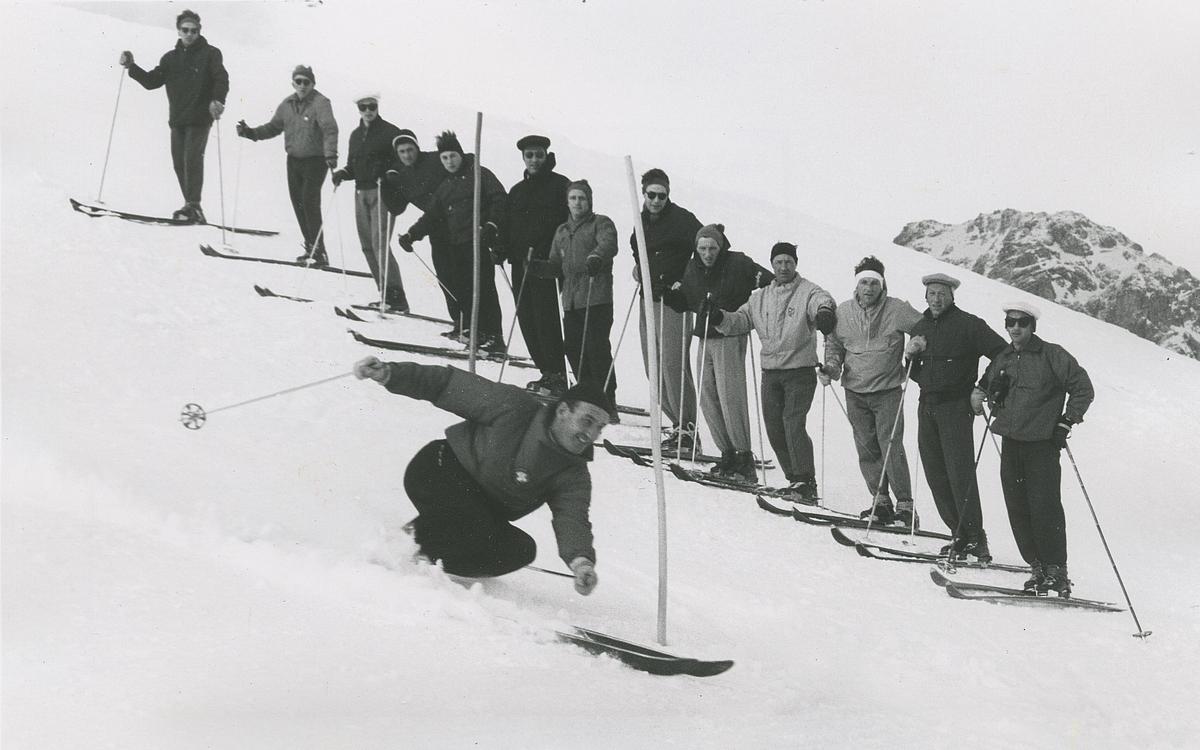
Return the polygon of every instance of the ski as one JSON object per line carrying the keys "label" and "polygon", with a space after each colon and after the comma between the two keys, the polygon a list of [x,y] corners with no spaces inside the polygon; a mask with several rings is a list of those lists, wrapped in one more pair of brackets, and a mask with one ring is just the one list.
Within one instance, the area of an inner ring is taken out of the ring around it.
{"label": "ski", "polygon": [[1020,589],[954,580],[947,577],[938,569],[930,569],[930,577],[934,583],[948,590],[952,588],[965,595],[955,598],[970,598],[992,600],[984,595],[990,594],[1003,599],[1021,597],[1025,600],[1018,603],[1027,604],[1034,603],[1026,600],[1040,600],[1039,604],[1096,609],[1107,611],[1125,611],[1120,607],[1113,603],[1070,597],[1065,598],[1056,596],[1039,596]]}
{"label": "ski", "polygon": [[685,675],[699,677],[715,676],[729,670],[735,663],[731,660],[720,660],[710,661],[678,656],[659,651],[588,629],[573,626],[570,632],[557,631],[556,636],[562,641],[581,648],[593,654],[610,656],[637,670],[661,676]]}
{"label": "ski", "polygon": [[[798,507],[793,510],[793,516],[797,521],[814,525],[828,526],[835,525],[847,528],[867,528],[868,522],[863,519],[851,516],[832,518],[828,516],[807,511]],[[883,526],[877,523],[871,525],[871,529],[893,534],[913,534],[920,537],[939,539],[949,541],[952,537],[946,534],[918,529],[914,533],[908,527],[900,526]]]}
{"label": "ski", "polygon": [[[356,341],[372,347],[458,360],[469,360],[469,351],[461,349],[455,349],[388,340],[376,339],[366,336],[352,329],[347,330]],[[536,365],[530,360],[523,357],[507,355],[508,362],[511,366],[536,369]],[[499,363],[505,361],[506,355],[489,353],[480,351],[476,353],[476,359]]]}
{"label": "ski", "polygon": [[[783,503],[787,507],[782,507],[771,502],[768,496],[756,495],[756,501],[759,507],[773,514],[788,517],[794,517],[794,501],[777,498],[772,498]],[[814,506],[805,505],[804,508],[819,508],[822,513],[812,513],[812,515],[828,518],[830,523],[854,517],[837,510],[819,504]]]}
{"label": "ski", "polygon": [[[891,556],[909,558],[920,562],[935,563],[949,571],[959,567],[969,567],[981,569],[987,569],[1027,574],[1031,572],[1028,566],[989,562],[985,563],[974,561],[951,561],[944,556],[934,553],[903,549],[852,539],[840,529],[835,527],[830,531],[839,544],[857,549],[861,547],[873,552]],[[874,530],[885,530],[878,527]]]}
{"label": "ski", "polygon": [[201,253],[209,257],[256,262],[278,265],[282,265],[334,273],[343,274],[350,276],[366,278],[373,278],[369,272],[351,270],[330,266],[307,266],[299,262],[254,256],[246,256],[221,252],[210,245],[200,244]]}
{"label": "ski", "polygon": [[[263,297],[287,300],[304,303],[312,303],[316,301],[312,299],[282,294],[257,284],[254,287],[255,292]],[[450,325],[450,321],[431,316],[408,312],[400,312],[388,311],[381,317],[400,317],[426,321],[439,324]],[[371,322],[361,317],[348,308],[341,308],[334,306],[334,313],[340,316],[358,322]],[[377,313],[377,309],[366,305],[351,305],[352,309],[367,310]]]}
{"label": "ski", "polygon": [[647,467],[652,467],[652,463],[644,457],[633,451],[623,446],[618,446],[605,439],[602,444],[606,451],[612,455],[625,458],[640,466]]}
{"label": "ski", "polygon": [[682,480],[722,489],[727,489],[755,495],[783,498],[790,492],[785,488],[778,489],[756,484],[748,484],[709,476],[704,472],[683,467],[676,463],[666,464],[674,476]]}
{"label": "ski", "polygon": [[73,198],[68,198],[74,210],[92,218],[103,217],[111,217],[148,225],[171,226],[207,226],[235,233],[259,236],[277,236],[277,231],[228,226],[206,222],[202,223],[178,220],[172,218],[137,214],[81,202]]}
{"label": "ski", "polygon": [[[620,447],[644,457],[652,456],[652,448],[646,446],[622,444]],[[720,461],[720,456],[705,454],[696,454],[694,461],[698,463],[706,463],[713,464]],[[649,416],[645,410],[632,407],[617,406],[619,411],[643,416]],[[663,458],[678,459],[679,454],[676,450],[663,448],[660,453]],[[760,461],[755,464],[760,468],[774,468],[773,462],[768,460],[764,463]],[[683,454],[684,460],[692,460],[689,452],[684,450]],[[628,412],[623,411],[629,408]]]}

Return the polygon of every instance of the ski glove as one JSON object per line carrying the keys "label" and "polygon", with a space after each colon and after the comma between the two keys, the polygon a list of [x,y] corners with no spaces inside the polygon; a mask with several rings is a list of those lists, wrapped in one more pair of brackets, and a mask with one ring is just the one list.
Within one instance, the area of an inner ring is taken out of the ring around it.
{"label": "ski glove", "polygon": [[394,169],[389,169],[385,174],[385,179],[391,186],[399,188],[402,184],[400,173]]}
{"label": "ski glove", "polygon": [[906,356],[912,357],[922,352],[926,349],[926,339],[921,334],[910,338],[908,343],[905,348],[905,352]]}
{"label": "ski glove", "polygon": [[405,233],[397,236],[397,243],[403,250],[410,253],[414,251],[413,241],[409,233]]}
{"label": "ski glove", "polygon": [[210,114],[214,120],[219,120],[224,112],[225,107],[223,103],[217,100],[212,100],[209,105],[209,110]]}
{"label": "ski glove", "polygon": [[973,414],[977,416],[983,415],[984,411],[984,404],[986,400],[986,392],[976,386],[973,390],[970,396],[970,405]]}
{"label": "ski glove", "polygon": [[244,120],[239,120],[236,124],[236,131],[238,136],[253,141],[257,141],[258,139],[252,128],[250,128]]}
{"label": "ski glove", "polygon": [[488,222],[480,229],[480,243],[482,247],[494,248],[494,243],[497,238],[498,233],[498,229],[495,224]]}
{"label": "ski glove", "polygon": [[586,266],[588,277],[594,277],[600,274],[603,264],[603,259],[597,255],[589,255],[586,260]]}
{"label": "ski glove", "polygon": [[383,362],[374,356],[369,356],[358,361],[354,366],[353,372],[356,377],[361,380],[366,379],[371,379],[381,384],[386,384],[390,377],[390,369],[387,363]]}
{"label": "ski glove", "polygon": [[1071,434],[1072,424],[1071,420],[1063,415],[1060,419],[1054,430],[1052,438],[1057,448],[1061,450],[1067,447],[1067,441]]}
{"label": "ski glove", "polygon": [[574,586],[576,591],[582,595],[588,595],[594,590],[598,583],[598,578],[594,568],[594,563],[586,557],[581,556],[574,559],[571,563],[570,568],[574,574],[575,580]]}
{"label": "ski glove", "polygon": [[326,157],[325,161],[328,169],[332,170],[336,169],[337,161],[336,157]]}
{"label": "ski glove", "polygon": [[332,183],[336,188],[342,182],[347,179],[349,175],[345,169],[341,169],[333,172],[331,176]]}
{"label": "ski glove", "polygon": [[134,64],[134,58],[132,52],[126,50],[121,52],[119,59],[119,64],[122,66],[127,68]]}
{"label": "ski glove", "polygon": [[833,331],[836,324],[836,317],[834,311],[826,307],[822,307],[815,316],[814,323],[815,327],[824,335],[829,335]]}
{"label": "ski glove", "polygon": [[817,374],[818,379],[823,386],[829,386],[832,381],[840,378],[839,367],[832,365],[827,364],[823,365],[818,365]]}
{"label": "ski glove", "polygon": [[724,313],[709,297],[702,304],[698,314],[699,319],[704,320],[707,316],[708,325],[715,326],[720,324],[724,317]]}

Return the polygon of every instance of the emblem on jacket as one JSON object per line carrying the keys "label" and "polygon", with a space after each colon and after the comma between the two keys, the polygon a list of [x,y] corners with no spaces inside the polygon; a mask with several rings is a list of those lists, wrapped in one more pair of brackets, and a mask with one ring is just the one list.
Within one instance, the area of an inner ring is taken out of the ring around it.
{"label": "emblem on jacket", "polygon": [[794,306],[789,306],[786,311],[787,317],[794,317],[796,313],[796,310]]}
{"label": "emblem on jacket", "polygon": [[517,470],[514,476],[516,483],[523,484],[528,483],[529,479],[529,476],[527,472],[523,470]]}

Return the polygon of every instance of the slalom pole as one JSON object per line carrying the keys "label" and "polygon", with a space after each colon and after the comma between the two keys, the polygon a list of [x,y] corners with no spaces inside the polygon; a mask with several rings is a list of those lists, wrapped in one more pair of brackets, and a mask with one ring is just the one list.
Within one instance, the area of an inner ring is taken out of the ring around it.
{"label": "slalom pole", "polygon": [[605,378],[603,387],[606,392],[614,370],[617,357],[621,348],[633,307],[637,300],[640,284],[635,288],[620,333],[616,349],[613,353],[612,360]]}
{"label": "slalom pole", "polygon": [[[590,309],[590,302],[594,278],[589,275],[587,290],[585,300],[585,310],[578,362],[578,369],[579,376],[582,376],[582,371],[586,347]],[[577,383],[581,377],[576,377]]]}
{"label": "slalom pole", "polygon": [[381,179],[377,176],[376,181],[376,211],[377,215],[376,226],[376,251],[379,280],[380,303],[379,314],[382,317],[386,308],[386,292],[388,277],[388,265],[385,261],[386,246],[384,240],[383,213]]}
{"label": "slalom pole", "polygon": [[[698,379],[696,387],[697,411],[697,419],[699,416],[699,403],[701,396],[704,378],[705,364],[705,355],[709,317],[709,313],[705,313],[698,362]],[[694,427],[693,434],[691,457],[693,464],[696,460],[697,446],[697,441],[696,434],[699,430]],[[711,302],[711,292],[706,295],[706,302]]]}
{"label": "slalom pole", "polygon": [[[770,486],[768,481],[769,473],[766,456],[765,442],[763,428],[763,415],[760,403],[759,389],[752,384],[752,390],[754,394],[757,426],[759,435],[760,449],[759,465],[763,472],[763,486]],[[752,371],[757,375],[759,371],[756,362],[753,337],[752,333],[747,333]]]}
{"label": "slalom pole", "polygon": [[[496,382],[501,382],[508,361],[510,357],[509,352],[509,347],[515,332],[515,328],[517,324],[518,318],[514,312],[508,335],[505,341],[505,355]],[[516,291],[516,307],[519,308],[520,300],[525,288],[533,248],[530,247],[527,255],[527,259],[523,270],[521,288]],[[503,274],[502,266],[501,270]],[[505,277],[507,281],[507,275]]]}
{"label": "slalom pole", "polygon": [[911,525],[909,535],[909,544],[913,543],[917,530],[918,525],[917,513],[915,505],[916,485],[920,470],[921,462],[920,450],[918,445],[918,449],[915,451],[914,466],[910,481],[910,491],[912,492],[914,503],[914,523]]}
{"label": "slalom pole", "polygon": [[1069,445],[1065,449],[1074,471],[1098,533],[1101,540],[1134,622],[1137,632],[1131,635],[1144,641],[1153,631],[1146,630],[1142,627],[1120,573],[1118,569],[1102,529],[1092,502],[1084,484],[1082,477]]}
{"label": "slalom pole", "polygon": [[[658,557],[659,579],[657,611],[657,642],[661,645],[667,645],[666,617],[667,613],[667,539],[665,487],[662,466],[661,440],[651,440],[651,447],[656,489],[658,517]],[[648,338],[646,349],[651,401],[650,407],[651,435],[661,435],[661,414],[659,380],[660,365],[656,332],[651,325],[646,325],[646,334]],[[650,279],[649,256],[638,198],[638,191],[632,158],[627,155],[625,160],[635,233],[639,247],[645,250],[638,255],[641,278]],[[642,294],[643,312],[648,322],[654,321],[653,296]]]}
{"label": "slalom pole", "polygon": [[869,517],[865,536],[869,538],[879,497],[887,477],[887,469],[898,426],[902,418],[905,397],[912,365],[912,360],[910,359],[904,373],[902,383],[900,400],[889,437],[881,466],[880,479],[878,483],[872,503],[872,513]]}
{"label": "slalom pole", "polygon": [[478,342],[478,324],[480,297],[481,251],[481,136],[483,113],[477,111],[475,134],[475,155],[473,171],[473,290],[469,338],[468,369],[473,375],[476,370],[476,350]]}
{"label": "slalom pole", "polygon": [[208,415],[231,409],[316,386],[354,375],[354,370],[305,384],[293,387],[233,404],[206,411],[196,403],[188,403],[181,412],[180,420],[187,429],[199,430],[204,424]]}
{"label": "slalom pole", "polygon": [[105,157],[97,193],[96,202],[103,204],[102,195],[111,149],[123,83],[125,78],[126,70],[125,66],[120,66],[118,89],[110,128],[110,132],[106,148]]}
{"label": "slalom pole", "polygon": [[226,236],[226,224],[224,190],[222,143],[221,137],[220,120],[215,121],[216,136],[218,155],[218,175],[221,227],[222,246],[225,248],[229,247]]}

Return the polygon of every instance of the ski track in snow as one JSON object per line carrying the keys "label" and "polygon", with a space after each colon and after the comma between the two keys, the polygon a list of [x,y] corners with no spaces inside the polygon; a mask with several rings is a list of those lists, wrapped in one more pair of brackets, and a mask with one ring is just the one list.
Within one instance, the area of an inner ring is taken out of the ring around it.
{"label": "ski track in snow", "polygon": [[[594,473],[599,590],[583,599],[563,580],[527,571],[467,587],[411,562],[412,544],[397,530],[414,513],[401,488],[407,459],[454,420],[446,413],[349,378],[214,415],[200,431],[182,430],[176,415],[186,401],[212,409],[346,371],[369,350],[351,340],[331,305],[370,298],[370,281],[202,257],[196,245],[221,241],[212,229],[148,227],[73,213],[66,197],[92,198],[113,91],[92,82],[129,46],[145,65],[170,38],[164,32],[62,7],[16,5],[4,11],[11,22],[60,32],[14,39],[13,57],[45,61],[40,77],[13,77],[5,121],[46,125],[5,131],[3,258],[3,456],[4,740],[13,747],[795,747],[951,747],[968,738],[972,747],[1187,747],[1200,733],[1186,698],[1198,692],[1194,461],[1189,436],[1200,419],[1200,365],[1077,313],[1051,306],[1040,331],[1075,354],[1096,381],[1097,400],[1071,444],[1150,641],[1137,642],[1129,615],[1027,609],[954,601],[929,582],[925,567],[864,560],[830,540],[828,531],[761,512],[751,496],[667,480],[670,548],[669,649],[692,657],[737,659],[730,673],[711,679],[654,678],[552,642],[549,629],[570,622],[644,642],[654,639],[657,570],[655,494],[649,471],[598,451]],[[844,299],[852,287],[852,264],[868,252],[885,260],[892,294],[920,302],[920,276],[944,266],[931,258],[704,189],[701,176],[672,173],[680,203],[729,225],[740,249],[759,256],[784,228],[803,248],[802,272]],[[231,104],[223,137],[227,206],[240,153],[241,220],[282,231],[280,237],[233,240],[246,252],[290,258],[299,252],[284,188],[282,143],[244,144],[231,136],[233,120],[263,121],[284,93],[271,51],[240,49],[217,36],[244,104]],[[176,189],[168,160],[164,95],[126,82],[105,196],[114,207],[160,212],[174,207]],[[809,421],[828,503],[852,511],[867,503],[848,428],[836,405],[817,397]],[[624,247],[617,259],[617,327],[632,293],[624,167],[616,156],[557,148],[564,173],[592,181],[599,211],[616,219]],[[1063,485],[1077,595],[1120,602],[1120,593],[1065,455]],[[979,475],[993,550],[999,560],[1017,560],[999,489],[997,454],[985,446]],[[361,268],[349,199],[326,190],[331,257]],[[997,325],[1000,303],[1024,294],[953,268],[964,280],[959,303]],[[618,363],[621,402],[644,405],[647,396],[633,321]],[[440,294],[419,263],[399,255],[414,311],[441,314]],[[441,345],[433,324],[406,320],[365,324],[373,333]],[[541,566],[560,569],[545,508],[519,522],[539,543]],[[489,118],[484,154],[528,129],[520,122]],[[208,150],[207,212],[218,218],[216,135]],[[626,443],[645,436],[643,419],[631,417],[605,435]],[[354,122],[346,91],[331,91],[344,142]],[[252,284],[323,301],[308,305],[257,297]],[[505,149],[495,168],[506,186],[519,176],[517,158]],[[420,137],[429,139],[440,111],[467,122],[453,106],[422,114]],[[929,528],[941,526],[921,480],[917,506]],[[908,406],[908,448],[915,455],[915,398]],[[508,368],[504,379],[521,384],[529,373]],[[507,327],[512,299],[501,291]]]}

